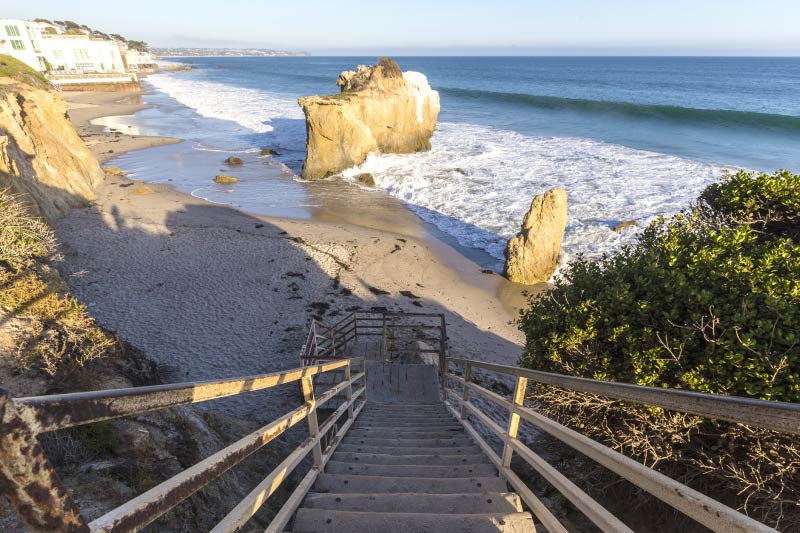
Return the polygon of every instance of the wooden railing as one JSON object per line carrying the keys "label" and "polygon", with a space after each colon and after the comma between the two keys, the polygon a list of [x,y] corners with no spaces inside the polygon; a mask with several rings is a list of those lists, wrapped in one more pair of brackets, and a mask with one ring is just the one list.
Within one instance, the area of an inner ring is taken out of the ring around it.
{"label": "wooden railing", "polygon": [[[212,530],[217,533],[235,531],[249,520],[266,500],[309,453],[313,454],[313,465],[266,531],[282,531],[366,402],[366,378],[364,360],[360,358],[331,361],[286,371],[229,379],[13,399],[0,389],[0,489],[28,525],[35,530],[82,532],[104,532],[137,530],[152,522],[299,422],[308,420],[309,436],[282,462]],[[258,391],[296,381],[300,382],[304,399],[302,405],[144,493],[90,522],[86,521],[64,488],[37,439],[39,434],[85,424]],[[314,392],[314,376],[343,370],[344,379],[318,395]],[[317,417],[317,409],[339,394],[347,398],[320,426]],[[362,386],[353,391],[353,383],[361,381]],[[351,372],[353,363],[360,365],[356,373]],[[337,422],[346,412],[347,420],[341,424]],[[328,443],[323,449],[323,437]]]}
{"label": "wooden railing", "polygon": [[327,325],[317,320],[312,320],[306,340],[301,353],[301,360],[304,364],[321,360],[336,359],[350,356],[353,348],[359,341],[371,338],[380,338],[383,357],[388,363],[402,356],[423,356],[428,355],[435,356],[439,369],[443,368],[447,347],[447,335],[444,314],[387,312],[353,312],[332,325]]}
{"label": "wooden railing", "polygon": [[[750,533],[776,531],[771,528],[709,497],[546,417],[524,405],[528,381],[545,384],[631,402],[764,428],[800,436],[800,405],[608,382],[560,375],[458,358],[447,358],[443,372],[443,386],[446,400],[452,398],[457,408],[448,403],[448,407],[539,519],[550,532],[567,532],[564,527],[539,499],[511,469],[512,456],[516,453],[604,532],[631,532],[628,527],[517,438],[520,422],[525,421],[556,438],[713,531]],[[510,400],[475,383],[473,377],[474,369],[516,377],[516,384]],[[508,411],[508,422],[504,428],[469,399],[471,392]],[[470,421],[471,416],[502,441],[502,453],[496,453]],[[462,369],[460,377],[454,370],[456,366]],[[461,384],[458,389],[450,383]]]}

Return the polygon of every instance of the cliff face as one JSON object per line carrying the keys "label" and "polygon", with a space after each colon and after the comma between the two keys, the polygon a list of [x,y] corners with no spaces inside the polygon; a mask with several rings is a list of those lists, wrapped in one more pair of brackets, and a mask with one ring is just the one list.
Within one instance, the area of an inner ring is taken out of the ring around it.
{"label": "cliff face", "polygon": [[0,189],[8,190],[28,204],[32,212],[51,221],[67,213],[71,207],[83,206],[95,199],[95,189],[103,180],[104,174],[94,156],[83,143],[67,117],[67,104],[53,91],[22,82],[10,77],[0,77]]}
{"label": "cliff face", "polygon": [[524,218],[520,233],[509,240],[505,250],[506,261],[504,271],[504,275],[514,282],[529,284],[547,282],[556,269],[567,221],[567,192],[560,188],[555,188],[535,197],[528,212]]}
{"label": "cliff face", "polygon": [[424,74],[410,71],[403,73],[393,61],[384,59],[377,65],[371,67],[359,66],[357,71],[342,72],[337,81],[342,93],[325,96],[300,97],[299,102],[306,116],[307,142],[307,154],[301,175],[307,179],[318,179],[326,177],[363,162],[371,152],[395,153],[411,153],[430,149],[430,139],[435,129],[440,107],[438,93],[432,90]]}

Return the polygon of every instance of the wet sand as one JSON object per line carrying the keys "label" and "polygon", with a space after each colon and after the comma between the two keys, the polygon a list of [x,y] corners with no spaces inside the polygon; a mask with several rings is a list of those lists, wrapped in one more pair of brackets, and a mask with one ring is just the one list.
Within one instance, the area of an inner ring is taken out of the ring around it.
{"label": "wet sand", "polygon": [[80,136],[102,164],[120,155],[131,151],[180,142],[180,138],[128,135],[123,132],[105,131],[104,127],[91,124],[92,119],[117,115],[131,115],[148,107],[143,103],[140,92],[65,92],[61,95],[68,103],[68,113]]}

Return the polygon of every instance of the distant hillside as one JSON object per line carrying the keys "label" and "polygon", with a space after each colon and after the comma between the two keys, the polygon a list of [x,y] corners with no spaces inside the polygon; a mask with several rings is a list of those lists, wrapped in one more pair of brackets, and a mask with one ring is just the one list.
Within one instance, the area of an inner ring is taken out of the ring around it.
{"label": "distant hillside", "polygon": [[151,47],[150,51],[154,54],[160,57],[250,57],[254,56],[258,57],[277,56],[308,56],[308,52],[303,52],[281,51],[269,49],[245,48],[190,48],[186,47],[172,48],[167,48]]}

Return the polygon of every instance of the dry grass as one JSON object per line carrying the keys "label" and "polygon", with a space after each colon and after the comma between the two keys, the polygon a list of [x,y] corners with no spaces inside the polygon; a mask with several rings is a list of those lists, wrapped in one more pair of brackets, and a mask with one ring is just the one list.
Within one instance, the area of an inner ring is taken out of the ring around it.
{"label": "dry grass", "polygon": [[0,192],[0,307],[13,317],[26,319],[30,327],[18,338],[15,359],[18,371],[39,370],[52,377],[82,368],[89,362],[103,357],[115,349],[117,341],[102,330],[86,313],[85,307],[69,294],[67,286],[54,270],[41,263],[41,259],[51,256],[55,249],[55,239],[51,229],[40,219],[28,215],[21,203],[7,194]]}
{"label": "dry grass", "polygon": [[[541,412],[580,432],[681,482],[782,531],[800,531],[800,444],[789,436],[772,431],[631,404],[602,397],[539,384],[531,396]],[[581,464],[581,476],[595,478],[593,494],[601,500],[614,493],[613,499],[624,498],[632,509],[648,507],[650,513],[672,513],[665,508],[653,505],[651,500],[634,489],[637,494],[620,494],[620,480],[598,465]]]}
{"label": "dry grass", "polygon": [[32,257],[42,257],[51,253],[55,247],[55,239],[52,232],[45,222],[38,218],[27,216],[24,206],[20,201],[4,191],[0,191],[0,261],[12,263]]}

